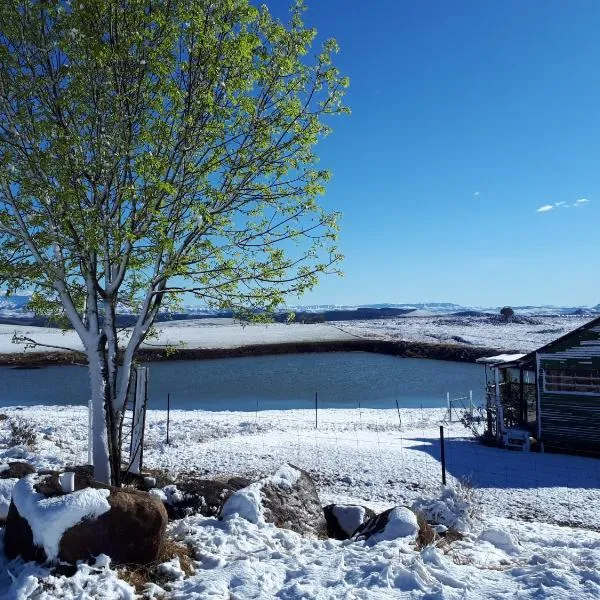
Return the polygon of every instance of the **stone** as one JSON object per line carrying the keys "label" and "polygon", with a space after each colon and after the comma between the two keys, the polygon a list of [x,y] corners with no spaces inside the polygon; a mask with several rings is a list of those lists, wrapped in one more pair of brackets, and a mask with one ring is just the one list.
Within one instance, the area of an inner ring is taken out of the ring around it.
{"label": "stone", "polygon": [[[109,489],[108,503],[111,507],[108,511],[93,519],[85,519],[65,531],[60,539],[57,561],[74,565],[80,560],[86,561],[100,554],[110,555],[113,564],[135,564],[142,565],[155,561],[158,557],[166,528],[168,518],[164,506],[146,492],[130,489],[110,488],[96,484],[90,487]],[[44,549],[34,545],[32,530],[27,520],[20,515],[14,503],[11,502],[5,527],[4,544],[6,555],[11,559],[20,556],[24,559],[45,562],[47,558]],[[35,486],[36,491],[47,496],[63,496],[55,473],[48,475]],[[75,476],[75,489],[81,489],[82,478]]]}
{"label": "stone", "polygon": [[355,531],[367,520],[375,516],[375,512],[366,507],[358,505],[341,505],[331,504],[326,506],[323,509],[327,525],[327,532],[329,537],[339,540],[345,540],[351,538]]}
{"label": "stone", "polygon": [[235,492],[249,485],[251,481],[246,478],[234,476],[230,477],[217,478],[209,480],[192,478],[179,482],[170,489],[165,488],[165,492],[174,492],[166,494],[165,507],[170,520],[183,518],[195,514],[209,517],[218,515],[225,501]]}
{"label": "stone", "polygon": [[102,553],[110,556],[113,564],[145,564],[155,561],[158,557],[165,532],[168,519],[164,505],[146,492],[112,487],[108,499],[110,510],[94,520],[85,520],[66,531],[61,540],[59,548],[59,559],[73,565],[79,560],[86,560]]}
{"label": "stone", "polygon": [[380,514],[364,522],[355,532],[351,538],[355,540],[367,540],[373,543],[401,538],[410,538],[415,539],[419,531],[419,526],[415,513],[406,507],[398,506],[387,510]]}
{"label": "stone", "polygon": [[307,472],[295,466],[285,464],[276,473],[234,493],[223,506],[221,517],[228,516],[237,513],[255,523],[259,518],[278,527],[289,529],[301,534],[306,534],[324,538],[327,537],[327,524],[314,482]]}

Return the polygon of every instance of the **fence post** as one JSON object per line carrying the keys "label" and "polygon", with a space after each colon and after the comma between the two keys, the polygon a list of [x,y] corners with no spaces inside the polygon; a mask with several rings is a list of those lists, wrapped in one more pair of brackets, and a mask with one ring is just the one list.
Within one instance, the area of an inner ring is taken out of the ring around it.
{"label": "fence post", "polygon": [[168,393],[167,398],[167,415],[166,436],[166,444],[169,445],[169,439],[170,419],[170,393]]}
{"label": "fence post", "polygon": [[469,393],[469,408],[470,416],[472,419],[473,415],[473,394],[472,389]]}
{"label": "fence post", "polygon": [[450,392],[447,392],[447,404],[449,417],[449,421],[452,422],[451,403],[450,396]]}
{"label": "fence post", "polygon": [[318,392],[315,392],[315,429],[319,428],[318,427]]}
{"label": "fence post", "polygon": [[401,416],[398,399],[397,398],[395,399],[397,410],[399,422],[399,427],[401,430],[402,426]]}
{"label": "fence post", "polygon": [[446,469],[445,452],[444,429],[443,425],[440,425],[440,441],[441,455],[442,477],[442,483],[445,487],[446,483]]}

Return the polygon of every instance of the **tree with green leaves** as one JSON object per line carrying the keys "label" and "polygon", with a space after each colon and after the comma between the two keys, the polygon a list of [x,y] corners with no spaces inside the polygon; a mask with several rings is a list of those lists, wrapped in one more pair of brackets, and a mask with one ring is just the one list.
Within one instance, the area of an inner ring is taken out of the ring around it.
{"label": "tree with green leaves", "polygon": [[[0,4],[0,285],[8,290],[31,289],[33,309],[71,326],[81,338],[90,367],[94,473],[97,480],[119,484],[122,419],[136,353],[160,312],[174,308],[188,292],[213,308],[232,308],[256,319],[267,314],[291,296],[297,296],[314,286],[321,274],[337,270],[340,256],[336,247],[337,215],[325,212],[316,202],[330,174],[318,167],[314,146],[329,130],[326,117],[347,112],[341,101],[348,82],[331,63],[337,44],[329,39],[315,55],[310,54],[316,32],[302,24],[303,2],[297,1],[286,24],[244,0],[3,0]],[[133,327],[123,334],[117,328],[117,311],[125,309],[138,316]]]}

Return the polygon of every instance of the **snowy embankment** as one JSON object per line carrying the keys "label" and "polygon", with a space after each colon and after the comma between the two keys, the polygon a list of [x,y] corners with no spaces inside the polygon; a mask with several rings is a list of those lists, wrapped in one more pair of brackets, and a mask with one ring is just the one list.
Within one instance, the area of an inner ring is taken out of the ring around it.
{"label": "snowy embankment", "polygon": [[[186,350],[222,350],[261,346],[276,346],[280,344],[333,343],[349,343],[365,340],[403,341],[424,344],[446,344],[452,346],[494,348],[507,351],[527,352],[537,348],[589,321],[591,317],[556,316],[518,317],[518,321],[504,322],[494,315],[477,316],[437,315],[424,317],[410,316],[380,320],[350,321],[311,324],[279,323],[241,325],[232,319],[220,318],[157,323],[155,336],[142,345],[142,350],[159,352],[167,348]],[[81,352],[83,348],[75,332],[42,327],[0,324],[0,355],[17,355],[24,352],[66,351],[72,350]],[[129,337],[126,329],[121,335],[121,343],[125,344]],[[26,338],[36,341],[40,346],[27,345]],[[21,339],[21,344],[13,341],[15,335]]]}
{"label": "snowy embankment", "polygon": [[375,339],[394,341],[398,340],[434,344],[446,344],[493,348],[517,352],[530,352],[590,321],[593,317],[567,316],[551,316],[517,317],[512,321],[504,321],[496,315],[467,316],[451,315],[410,316],[378,320],[332,322],[331,324],[352,335]]}
{"label": "snowy embankment", "polygon": [[[174,581],[164,587],[176,598],[396,598],[400,597],[491,598],[519,597],[592,598],[600,596],[600,463],[596,458],[512,452],[476,445],[458,423],[446,423],[448,482],[452,486],[465,479],[471,482],[461,496],[469,503],[469,522],[460,524],[466,537],[448,544],[420,549],[408,538],[372,543],[313,539],[258,521],[254,524],[233,514],[222,521],[195,516],[171,524],[171,535],[193,547],[196,573],[183,579],[173,564]],[[440,497],[439,424],[444,422],[444,411],[434,410],[339,410],[320,410],[317,430],[312,411],[292,410],[251,413],[233,412],[175,411],[171,413],[170,445],[166,445],[166,413],[150,410],[144,455],[145,467],[166,469],[173,475],[248,475],[255,479],[275,473],[286,461],[311,472],[323,503],[358,503],[380,511],[396,505],[418,505],[429,514],[444,515],[444,507],[432,501]],[[0,462],[24,458],[39,467],[55,468],[86,462],[86,411],[79,407],[34,407],[3,410],[9,416],[18,415],[33,423],[39,433],[36,453],[22,448],[0,447]],[[49,577],[46,569],[14,562],[0,568],[0,593],[28,589],[33,597],[85,597],[82,586],[87,585],[89,597],[126,597],[132,591],[107,566],[81,567],[75,578]],[[44,587],[46,595],[35,596]]]}
{"label": "snowy embankment", "polygon": [[[203,319],[198,320],[163,322],[156,325],[156,336],[142,344],[142,349],[157,348],[208,349],[234,348],[268,344],[314,342],[333,342],[357,339],[356,337],[328,324],[289,324],[275,323],[242,325],[231,319]],[[0,354],[11,354],[23,352],[38,352],[55,348],[61,351],[83,351],[83,346],[74,330],[62,331],[58,329],[18,325],[0,325]],[[40,344],[38,347],[13,341],[15,335],[23,340],[28,338]],[[128,341],[128,331],[124,330],[120,338],[123,344]]]}

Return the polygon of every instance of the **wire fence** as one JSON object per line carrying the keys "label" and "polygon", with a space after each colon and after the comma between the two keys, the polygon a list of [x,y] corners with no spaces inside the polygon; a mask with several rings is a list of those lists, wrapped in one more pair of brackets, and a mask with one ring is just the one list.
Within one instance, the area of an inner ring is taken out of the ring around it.
{"label": "wire fence", "polygon": [[[472,410],[468,393],[449,400],[461,399],[464,407],[443,398],[439,408],[429,408],[394,400],[388,408],[371,408],[367,401],[352,408],[330,408],[318,396],[316,406],[294,410],[263,410],[260,401],[244,412],[205,412],[184,418],[194,419],[196,427],[191,434],[189,424],[181,422],[176,414],[171,415],[170,434],[174,444],[201,441],[195,460],[216,475],[225,471],[252,474],[268,474],[285,462],[290,462],[310,472],[324,497],[341,495],[373,502],[409,504],[417,497],[438,494],[442,479],[442,448],[440,440],[440,424],[444,429],[445,465],[448,485],[460,484],[473,488],[487,510],[498,516],[579,526],[600,530],[600,516],[595,508],[600,502],[600,460],[596,457],[508,450],[480,444],[460,422],[461,415]],[[172,407],[177,401],[171,398]]]}

